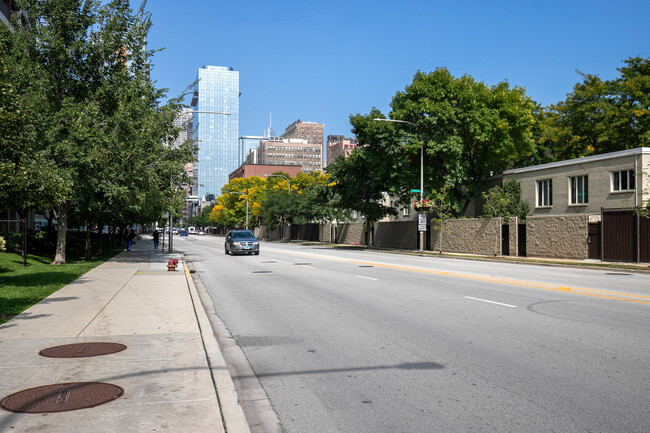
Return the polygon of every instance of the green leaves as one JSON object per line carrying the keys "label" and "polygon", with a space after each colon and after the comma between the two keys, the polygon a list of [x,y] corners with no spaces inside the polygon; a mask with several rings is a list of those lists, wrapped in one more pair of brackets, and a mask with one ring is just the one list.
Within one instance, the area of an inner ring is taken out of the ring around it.
{"label": "green leaves", "polygon": [[[168,144],[177,137],[181,128],[172,125],[182,106],[183,94],[161,106],[159,102],[166,95],[150,81],[150,61],[152,53],[146,46],[146,34],[151,25],[150,17],[142,8],[133,12],[127,0],[114,0],[104,3],[92,0],[25,0],[20,4],[27,13],[30,25],[16,27],[15,35],[0,29],[1,45],[0,68],[11,79],[0,82],[0,126],[3,140],[0,184],[2,203],[20,209],[37,211],[49,207],[58,208],[61,222],[67,220],[69,211],[72,223],[83,224],[101,222],[116,226],[154,221],[165,211],[177,212],[183,204],[182,194],[179,190],[184,164],[193,160],[194,144],[190,141],[174,148]],[[64,254],[64,237],[58,248]],[[54,260],[62,263],[64,256]]]}
{"label": "green leaves", "polygon": [[624,60],[624,66],[618,69],[619,77],[612,80],[603,80],[595,75],[580,73],[583,81],[576,84],[566,100],[551,106],[543,113],[540,148],[553,160],[560,160],[595,154],[600,154],[650,145],[650,59],[637,57]]}
{"label": "green leaves", "polygon": [[[386,117],[374,108],[369,114],[350,116],[353,129],[361,145],[356,151],[356,158],[349,161],[338,161],[327,169],[339,185],[337,192],[341,198],[349,197],[343,204],[368,216],[372,214],[379,218],[390,213],[390,209],[384,209],[371,202],[379,200],[383,191],[399,197],[401,203],[407,203],[413,198],[409,190],[420,183],[420,158],[423,150],[423,173],[425,193],[451,186],[452,201],[458,205],[457,214],[462,214],[477,197],[491,175],[512,167],[531,153],[534,147],[532,132],[535,122],[533,115],[535,105],[520,87],[511,88],[506,81],[493,86],[477,82],[471,76],[453,77],[447,69],[441,68],[431,73],[417,72],[411,84],[402,92],[397,92],[391,103],[392,110],[389,117],[406,123],[377,122],[373,119]],[[354,197],[363,197],[365,212],[355,202]],[[358,172],[356,176],[348,171]]]}

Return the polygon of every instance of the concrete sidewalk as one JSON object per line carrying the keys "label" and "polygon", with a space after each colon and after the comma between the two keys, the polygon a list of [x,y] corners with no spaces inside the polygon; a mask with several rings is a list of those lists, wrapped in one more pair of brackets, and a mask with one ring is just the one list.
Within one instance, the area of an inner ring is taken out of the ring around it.
{"label": "concrete sidewalk", "polygon": [[[164,254],[153,250],[150,240],[145,239],[134,245],[132,254],[124,253],[101,265],[18,316],[0,326],[0,400],[16,392],[46,385],[79,382],[99,382],[117,385],[125,390],[119,398],[94,407],[60,412],[32,414],[12,412],[0,408],[0,432],[188,432],[211,432],[246,433],[250,431],[230,376],[194,284],[178,254]],[[123,351],[106,355],[81,358],[49,358],[38,355],[41,350],[60,345],[90,342],[112,342],[128,346]],[[167,272],[166,262],[170,257],[180,260],[176,272]],[[72,399],[74,391],[67,391],[67,397],[55,401]]]}

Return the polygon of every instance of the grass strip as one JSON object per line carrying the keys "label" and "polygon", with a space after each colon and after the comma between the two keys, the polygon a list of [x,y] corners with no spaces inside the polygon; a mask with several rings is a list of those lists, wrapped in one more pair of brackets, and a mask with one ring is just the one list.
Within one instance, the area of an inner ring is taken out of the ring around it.
{"label": "grass strip", "polygon": [[4,323],[78,278],[99,265],[110,259],[124,249],[120,248],[90,261],[69,259],[65,265],[51,265],[51,257],[28,255],[26,268],[22,264],[22,258],[17,255],[5,256],[0,261],[0,324]]}

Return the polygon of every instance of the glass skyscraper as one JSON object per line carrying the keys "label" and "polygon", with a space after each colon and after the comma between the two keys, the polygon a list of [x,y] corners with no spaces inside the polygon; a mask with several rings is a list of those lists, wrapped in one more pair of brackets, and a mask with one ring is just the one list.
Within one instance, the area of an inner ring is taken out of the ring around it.
{"label": "glass skyscraper", "polygon": [[[193,137],[197,140],[198,150],[198,196],[202,201],[212,194],[215,198],[221,195],[221,188],[228,183],[228,175],[238,167],[239,109],[239,72],[229,67],[207,65],[198,70],[198,82],[195,86],[191,105],[196,112],[194,118],[195,132]],[[219,112],[231,114],[215,114]]]}

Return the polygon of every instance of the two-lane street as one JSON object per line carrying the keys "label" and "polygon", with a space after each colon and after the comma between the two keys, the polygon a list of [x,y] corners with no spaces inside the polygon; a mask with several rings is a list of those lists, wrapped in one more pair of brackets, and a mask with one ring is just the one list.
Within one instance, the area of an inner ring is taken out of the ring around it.
{"label": "two-lane street", "polygon": [[260,256],[225,256],[222,237],[175,238],[175,247],[192,263],[213,300],[215,310],[239,344],[287,432],[466,432],[470,431],[527,432],[647,432],[650,421],[650,356],[650,275],[628,272],[489,262],[282,243],[262,242]]}

